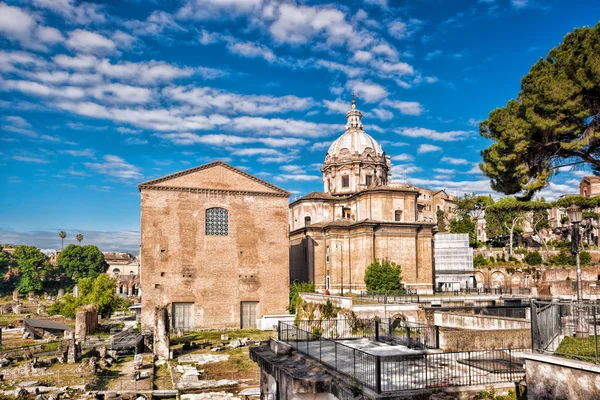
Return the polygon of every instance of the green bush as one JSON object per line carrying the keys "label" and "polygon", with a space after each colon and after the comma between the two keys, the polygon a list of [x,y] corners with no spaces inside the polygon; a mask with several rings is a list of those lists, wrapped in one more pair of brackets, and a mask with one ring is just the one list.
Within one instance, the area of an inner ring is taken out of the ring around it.
{"label": "green bush", "polygon": [[533,266],[541,265],[543,261],[543,259],[541,255],[538,251],[534,251],[532,252],[528,252],[525,257],[525,261],[528,265]]}
{"label": "green bush", "polygon": [[592,264],[592,260],[591,255],[588,251],[581,251],[580,254],[580,261],[581,265],[586,266],[588,266]]}
{"label": "green bush", "polygon": [[402,279],[400,266],[386,259],[381,261],[375,260],[367,267],[364,279],[368,291],[394,291],[402,289],[401,280]]}
{"label": "green bush", "polygon": [[301,300],[300,293],[315,293],[315,287],[314,283],[296,283],[291,284],[289,290],[289,294],[290,302],[288,308],[291,314],[295,314],[298,304]]}
{"label": "green bush", "polygon": [[473,259],[474,266],[477,267],[485,266],[489,263],[488,262],[485,257],[481,254],[477,254]]}

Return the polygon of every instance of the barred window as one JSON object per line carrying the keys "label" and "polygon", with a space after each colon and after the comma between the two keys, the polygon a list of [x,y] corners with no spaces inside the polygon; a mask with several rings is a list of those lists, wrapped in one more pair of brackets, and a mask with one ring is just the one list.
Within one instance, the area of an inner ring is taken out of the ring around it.
{"label": "barred window", "polygon": [[228,236],[228,210],[223,208],[210,208],[206,209],[206,213],[205,230],[206,235]]}

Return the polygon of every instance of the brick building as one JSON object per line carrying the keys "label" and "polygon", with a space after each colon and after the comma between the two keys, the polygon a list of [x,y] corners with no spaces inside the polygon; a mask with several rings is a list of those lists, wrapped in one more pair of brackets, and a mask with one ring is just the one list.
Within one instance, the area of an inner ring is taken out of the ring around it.
{"label": "brick building", "polygon": [[284,313],[288,302],[289,266],[287,228],[287,210],[289,193],[227,164],[218,161],[140,184],[141,200],[141,250],[142,324],[144,328],[152,328],[155,307],[168,306],[172,328],[179,329],[218,327],[238,328],[255,327],[257,319],[263,315]]}

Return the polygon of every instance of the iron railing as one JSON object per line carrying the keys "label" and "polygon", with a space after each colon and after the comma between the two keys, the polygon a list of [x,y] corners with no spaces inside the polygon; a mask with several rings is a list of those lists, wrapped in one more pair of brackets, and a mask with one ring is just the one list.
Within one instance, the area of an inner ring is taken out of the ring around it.
{"label": "iron railing", "polygon": [[[353,379],[361,385],[379,393],[453,386],[484,385],[507,382],[517,382],[525,376],[524,362],[517,354],[529,349],[503,349],[427,354],[415,351],[411,351],[403,355],[383,355],[373,354],[341,342],[317,335],[289,323],[279,322],[279,340],[287,343],[295,350]],[[376,332],[379,328],[379,323],[376,323]]]}
{"label": "iron railing", "polygon": [[410,303],[428,303],[432,301],[433,297],[438,296],[447,296],[451,295],[458,296],[463,295],[474,296],[497,295],[516,295],[527,296],[531,294],[531,288],[499,288],[474,288],[445,291],[435,290],[433,295],[421,295],[413,293],[406,293],[405,291],[395,292],[379,292],[361,291],[359,301],[365,303],[397,304]]}
{"label": "iron railing", "polygon": [[600,304],[585,302],[554,302],[531,300],[532,351],[552,355],[600,364],[599,348],[600,342],[598,335],[600,331]]}
{"label": "iron railing", "polygon": [[377,340],[395,345],[403,345],[410,348],[425,349],[434,349],[439,348],[439,327],[421,324],[400,320],[382,319],[379,325],[379,334]]}

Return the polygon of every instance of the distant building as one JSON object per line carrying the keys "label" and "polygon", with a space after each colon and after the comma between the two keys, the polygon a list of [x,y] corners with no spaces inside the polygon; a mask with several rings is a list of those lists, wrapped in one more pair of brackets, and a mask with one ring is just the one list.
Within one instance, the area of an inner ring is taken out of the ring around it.
{"label": "distant building", "polygon": [[155,307],[167,307],[172,327],[176,329],[209,328],[256,328],[256,320],[264,315],[284,313],[288,304],[289,264],[287,229],[287,212],[289,193],[247,173],[222,162],[217,161],[140,184],[141,200],[141,270],[142,308],[141,323],[145,329],[153,327]]}
{"label": "distant building", "polygon": [[103,252],[105,260],[109,265],[107,272],[110,276],[129,275],[140,275],[140,261],[139,257],[134,257],[131,253],[123,252]]}
{"label": "distant building", "polygon": [[435,278],[436,290],[445,291],[451,291],[475,287],[473,256],[473,250],[469,245],[469,234],[451,234],[437,233],[434,240]]}

